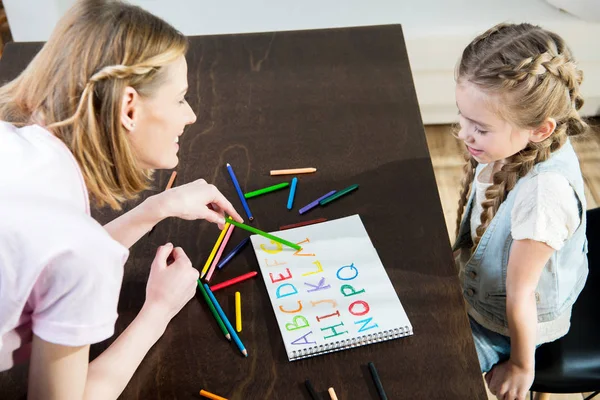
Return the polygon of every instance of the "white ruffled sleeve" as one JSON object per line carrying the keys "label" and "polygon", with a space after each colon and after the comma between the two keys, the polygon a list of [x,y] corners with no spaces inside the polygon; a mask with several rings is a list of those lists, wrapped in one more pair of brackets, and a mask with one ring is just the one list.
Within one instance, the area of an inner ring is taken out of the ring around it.
{"label": "white ruffled sleeve", "polygon": [[560,250],[564,244],[572,235],[580,223],[578,200],[574,191],[565,177],[558,173],[546,172],[538,175],[523,183],[516,194],[515,202],[511,213],[512,235],[514,240],[521,240],[528,239],[543,242],[556,250]]}

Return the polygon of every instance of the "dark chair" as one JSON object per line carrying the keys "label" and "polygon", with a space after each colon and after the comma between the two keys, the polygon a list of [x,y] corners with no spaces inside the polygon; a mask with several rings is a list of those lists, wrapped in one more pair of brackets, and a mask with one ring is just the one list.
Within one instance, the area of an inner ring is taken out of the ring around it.
{"label": "dark chair", "polygon": [[[594,392],[586,400],[593,398],[600,393],[600,208],[587,211],[587,227],[589,274],[585,287],[573,307],[570,330],[566,336],[554,342],[542,345],[536,352],[535,378],[531,390],[540,393],[571,393]],[[540,399],[546,398],[542,394]]]}

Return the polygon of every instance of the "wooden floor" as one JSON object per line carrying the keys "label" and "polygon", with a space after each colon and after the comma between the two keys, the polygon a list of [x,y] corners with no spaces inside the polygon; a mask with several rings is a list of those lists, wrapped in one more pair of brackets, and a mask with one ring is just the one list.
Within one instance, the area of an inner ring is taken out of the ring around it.
{"label": "wooden floor", "polygon": [[[465,161],[463,157],[464,145],[450,134],[452,128],[448,125],[431,125],[425,127],[426,135],[443,210],[450,239],[452,243],[455,235],[458,199],[463,166]],[[600,130],[596,130],[584,138],[572,141],[579,159],[585,183],[585,192],[588,209],[600,207]],[[584,398],[584,394],[553,394],[550,400],[580,400]],[[489,400],[497,398],[488,392]],[[600,121],[596,120],[594,125],[600,125]]]}

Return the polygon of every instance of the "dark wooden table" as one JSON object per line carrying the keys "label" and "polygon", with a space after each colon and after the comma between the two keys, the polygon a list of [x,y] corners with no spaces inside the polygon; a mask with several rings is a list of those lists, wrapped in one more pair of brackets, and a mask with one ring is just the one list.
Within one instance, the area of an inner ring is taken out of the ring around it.
{"label": "dark wooden table", "polygon": [[[308,377],[325,399],[327,387],[334,386],[340,399],[378,399],[366,363],[374,360],[390,399],[484,399],[485,393],[453,261],[400,25],[288,32],[191,37],[188,55],[190,102],[199,119],[182,137],[176,185],[202,178],[217,185],[245,217],[224,164],[233,164],[243,190],[257,189],[284,180],[267,174],[270,169],[316,166],[318,173],[300,176],[294,211],[286,210],[287,190],[250,200],[255,226],[266,231],[278,230],[278,226],[321,217],[332,219],[359,213],[414,327],[414,336],[293,362],[288,361],[264,283],[258,278],[215,293],[226,311],[233,316],[233,291],[243,292],[244,327],[241,337],[251,355],[245,360],[233,345],[225,341],[199,294],[176,316],[159,342],[152,348],[121,397],[127,399],[195,399],[202,388],[232,399],[310,399],[302,384]],[[157,246],[169,241],[181,246],[200,270],[218,235],[218,228],[205,222],[170,219],[159,224],[151,236],[142,238],[131,250],[122,288],[116,332],[122,332],[142,306],[149,268]],[[40,48],[40,44],[8,44],[0,64],[0,78],[3,82],[16,76]],[[21,398],[26,390],[26,366],[0,374],[0,398]],[[296,210],[321,194],[359,182],[359,191],[300,217]],[[215,283],[257,268],[256,258],[249,247],[213,278]],[[170,175],[170,170],[156,172],[156,192],[162,190]],[[104,223],[117,215],[101,209],[94,216]],[[92,347],[93,357],[110,345],[110,340]],[[235,243],[248,234],[237,229],[230,240]],[[145,193],[140,200],[154,193]]]}

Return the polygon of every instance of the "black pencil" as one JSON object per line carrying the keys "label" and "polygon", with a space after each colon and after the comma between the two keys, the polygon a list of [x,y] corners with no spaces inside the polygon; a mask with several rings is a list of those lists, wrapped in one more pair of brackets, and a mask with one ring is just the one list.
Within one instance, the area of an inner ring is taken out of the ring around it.
{"label": "black pencil", "polygon": [[318,400],[320,399],[314,388],[309,380],[307,379],[305,382],[306,387],[310,395],[313,400]]}
{"label": "black pencil", "polygon": [[384,390],[380,379],[377,371],[373,363],[374,362],[369,362],[368,365],[371,374],[376,387],[380,398],[383,400],[387,400],[388,398]]}

